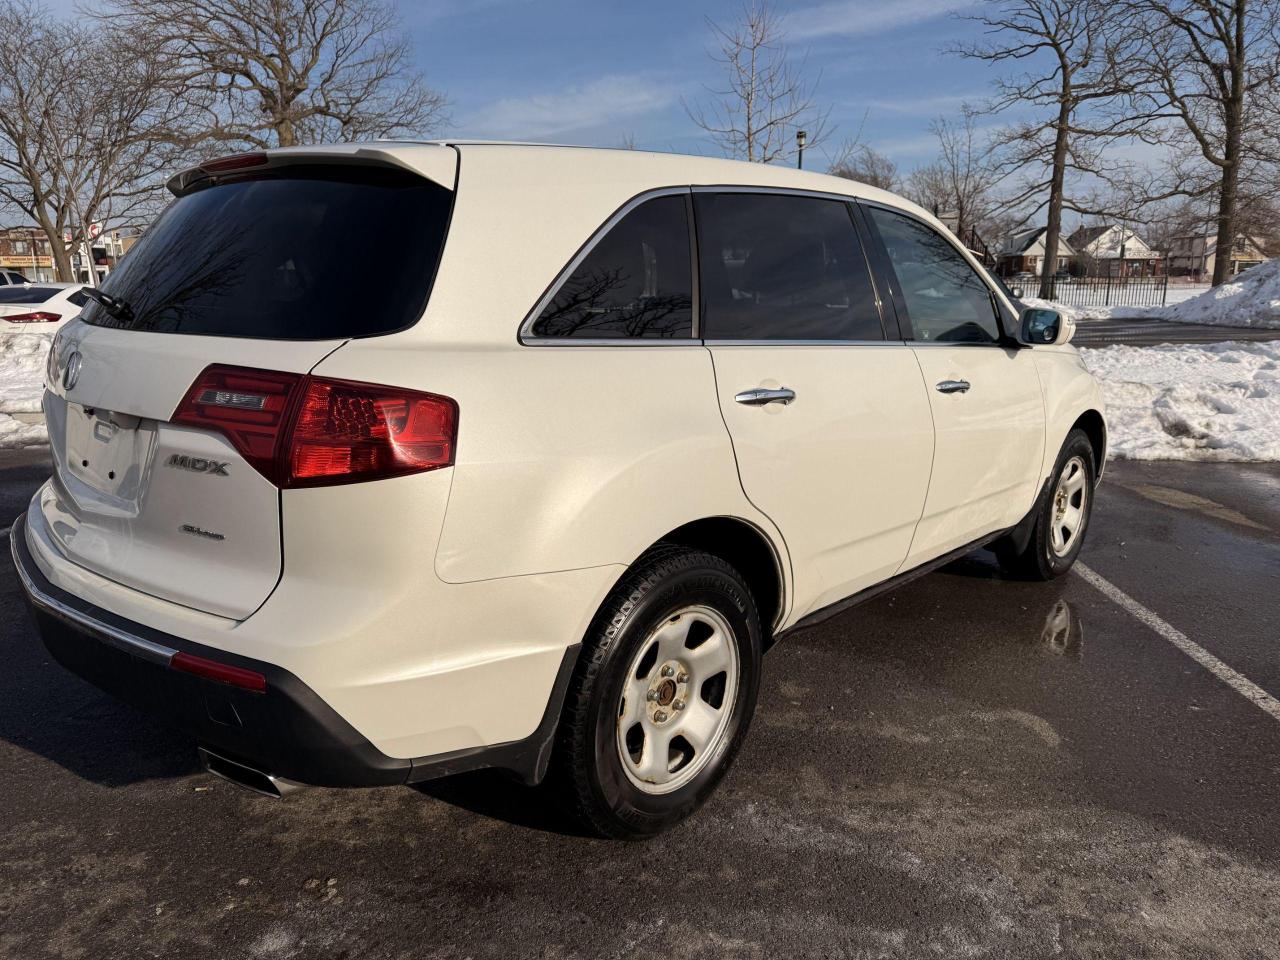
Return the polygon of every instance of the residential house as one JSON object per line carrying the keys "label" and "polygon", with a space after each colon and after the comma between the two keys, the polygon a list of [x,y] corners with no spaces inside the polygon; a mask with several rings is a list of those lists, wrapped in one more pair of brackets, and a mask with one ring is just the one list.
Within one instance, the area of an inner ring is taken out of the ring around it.
{"label": "residential house", "polygon": [[[1003,277],[1011,277],[1024,273],[1039,276],[1044,262],[1047,226],[1022,231],[1009,237],[1000,251],[997,261],[997,273]],[[1060,236],[1054,273],[1075,273],[1076,253],[1068,239]]]}
{"label": "residential house", "polygon": [[35,227],[0,228],[0,268],[16,271],[33,282],[49,282],[54,280],[55,274],[51,248],[44,232]]}
{"label": "residential house", "polygon": [[1162,253],[1154,250],[1129,226],[1121,224],[1082,226],[1069,236],[1069,240],[1076,251],[1081,275],[1108,277],[1157,277],[1165,274],[1165,259]]}
{"label": "residential house", "polygon": [[[1170,240],[1169,260],[1169,275],[1191,277],[1197,280],[1206,280],[1212,277],[1217,257],[1217,233],[1207,232],[1176,237]],[[1229,275],[1234,276],[1241,271],[1270,259],[1259,238],[1239,235],[1232,246]]]}

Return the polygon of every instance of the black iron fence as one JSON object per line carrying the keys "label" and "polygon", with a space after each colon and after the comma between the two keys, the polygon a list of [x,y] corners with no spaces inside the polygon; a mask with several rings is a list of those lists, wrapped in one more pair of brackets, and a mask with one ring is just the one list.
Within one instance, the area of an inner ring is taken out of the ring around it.
{"label": "black iron fence", "polygon": [[[1074,307],[1125,306],[1164,306],[1168,293],[1168,277],[1129,278],[1119,277],[1090,277],[1086,278],[1054,278],[1050,299]],[[1039,280],[1027,282],[1023,289],[1030,297],[1038,294]]]}

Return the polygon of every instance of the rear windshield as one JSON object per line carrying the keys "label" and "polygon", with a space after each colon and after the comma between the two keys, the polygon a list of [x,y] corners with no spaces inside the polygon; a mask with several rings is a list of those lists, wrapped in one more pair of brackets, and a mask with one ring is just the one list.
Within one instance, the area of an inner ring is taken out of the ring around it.
{"label": "rear windshield", "polygon": [[42,286],[11,286],[0,288],[0,303],[42,303],[61,292],[65,288]]}
{"label": "rear windshield", "polygon": [[91,300],[82,313],[83,320],[99,326],[154,332],[292,340],[362,337],[393,332],[414,324],[425,307],[445,237],[453,192],[424,179],[390,167],[296,166],[216,183],[175,200],[101,285],[114,301],[113,309]]}

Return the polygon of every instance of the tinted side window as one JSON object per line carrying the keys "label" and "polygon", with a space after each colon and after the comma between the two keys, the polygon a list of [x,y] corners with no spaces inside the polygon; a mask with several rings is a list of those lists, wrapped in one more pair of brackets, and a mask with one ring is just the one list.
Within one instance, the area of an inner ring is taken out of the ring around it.
{"label": "tinted side window", "polygon": [[869,212],[887,249],[909,316],[914,338],[921,341],[993,343],[999,340],[1000,332],[989,290],[971,266],[945,237],[918,220],[880,208],[868,207]]}
{"label": "tinted side window", "polygon": [[540,337],[605,338],[692,338],[692,293],[691,260],[686,200],[683,194],[655,198],[637,206],[603,236],[561,286],[555,296],[533,324],[532,333]]}
{"label": "tinted side window", "polygon": [[884,336],[864,254],[845,202],[787,195],[697,193],[695,199],[704,308],[703,337],[714,339],[882,340]]}

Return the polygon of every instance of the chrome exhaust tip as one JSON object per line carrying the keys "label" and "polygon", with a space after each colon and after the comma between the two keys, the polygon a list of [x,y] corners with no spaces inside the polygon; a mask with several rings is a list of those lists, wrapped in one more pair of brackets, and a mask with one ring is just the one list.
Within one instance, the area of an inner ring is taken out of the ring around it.
{"label": "chrome exhaust tip", "polygon": [[258,794],[276,799],[281,799],[306,787],[307,785],[269,774],[215,753],[200,746],[198,752],[204,766],[208,772],[225,780]]}

